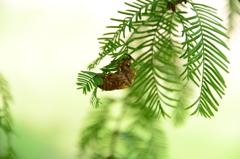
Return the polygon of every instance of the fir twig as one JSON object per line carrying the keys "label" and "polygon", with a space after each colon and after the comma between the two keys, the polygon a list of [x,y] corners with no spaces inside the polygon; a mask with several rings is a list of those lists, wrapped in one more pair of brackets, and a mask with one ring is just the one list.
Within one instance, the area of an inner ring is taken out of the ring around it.
{"label": "fir twig", "polygon": [[[200,88],[199,96],[194,103],[190,105],[187,109],[194,107],[197,109],[191,115],[198,113],[205,117],[215,116],[213,111],[217,111],[219,103],[215,93],[221,98],[224,94],[224,90],[226,86],[224,79],[220,72],[222,70],[228,73],[228,61],[226,55],[215,45],[219,45],[224,48],[229,49],[221,37],[229,38],[225,33],[226,28],[221,25],[221,19],[217,16],[215,8],[202,4],[195,3],[190,0],[167,1],[157,0],[137,0],[137,2],[125,3],[133,9],[118,12],[127,16],[123,19],[116,19],[112,18],[112,20],[121,23],[116,26],[110,26],[110,28],[117,28],[116,32],[112,32],[104,34],[105,36],[99,39],[102,46],[102,51],[99,58],[89,65],[89,69],[94,68],[105,56],[109,55],[114,58],[118,58],[124,55],[126,48],[132,54],[137,56],[136,60],[133,65],[139,64],[135,80],[131,87],[133,88],[129,95],[134,97],[132,102],[139,103],[144,103],[143,107],[147,107],[150,110],[154,110],[154,115],[160,115],[164,117],[169,116],[165,107],[177,108],[179,101],[177,97],[181,89],[178,85],[182,85],[180,77],[185,81],[190,81]],[[88,78],[81,74],[79,80],[85,81],[81,84],[84,93],[91,91],[98,85],[94,82],[93,77]],[[192,7],[193,16],[188,17],[188,8],[179,9],[178,4],[185,5],[186,3]],[[187,62],[183,65],[184,71],[180,74],[177,73],[179,68],[178,64],[181,59]],[[179,41],[180,36],[179,33],[179,25],[183,25],[182,36],[185,40],[181,43]],[[129,36],[126,38],[126,30],[129,30]],[[109,72],[110,67],[103,70]],[[133,95],[138,93],[138,96]]]}

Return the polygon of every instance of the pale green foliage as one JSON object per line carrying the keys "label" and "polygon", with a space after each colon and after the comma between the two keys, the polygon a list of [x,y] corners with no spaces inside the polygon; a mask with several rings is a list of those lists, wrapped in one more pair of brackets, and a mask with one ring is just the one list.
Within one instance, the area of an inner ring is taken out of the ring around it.
{"label": "pale green foliage", "polygon": [[[133,9],[118,12],[128,16],[123,19],[111,19],[121,24],[114,26],[108,26],[108,28],[116,28],[115,32],[106,33],[104,37],[99,38],[101,44],[103,44],[101,53],[99,53],[100,57],[90,64],[88,68],[92,70],[105,56],[109,55],[116,59],[122,57],[126,52],[137,57],[132,65],[137,67],[137,74],[134,82],[132,86],[132,91],[128,94],[139,94],[132,99],[133,103],[144,103],[144,107],[154,110],[154,115],[169,116],[165,109],[166,107],[176,108],[182,101],[178,97],[184,87],[183,85],[188,84],[192,82],[199,87],[199,95],[196,101],[187,108],[195,107],[193,114],[199,113],[205,117],[210,117],[214,115],[213,110],[217,111],[218,102],[216,98],[217,94],[221,99],[226,85],[224,79],[221,74],[221,70],[228,72],[226,63],[229,63],[223,52],[219,49],[219,45],[228,49],[222,37],[228,38],[224,32],[225,28],[220,23],[221,19],[216,14],[216,9],[202,4],[198,4],[191,1],[187,2],[186,7],[178,8],[179,4],[182,0],[172,2],[174,8],[169,7],[169,2],[165,0],[137,0],[137,2],[125,3]],[[92,79],[89,83],[82,83],[86,86],[81,88],[90,91],[96,85]],[[97,101],[91,103],[100,104],[95,92],[90,100]],[[191,10],[195,14],[189,17],[187,12]],[[182,67],[178,65],[184,60],[185,62]],[[184,28],[179,36],[180,27]],[[181,36],[185,39],[179,42]],[[178,71],[183,69],[182,73]]]}
{"label": "pale green foliage", "polygon": [[225,15],[227,12],[227,19],[228,35],[239,37],[240,36],[236,36],[239,35],[239,32],[237,32],[237,28],[239,31],[240,27],[239,23],[240,17],[240,3],[239,3],[240,1],[234,0],[225,0],[226,2],[226,4],[223,9],[224,9]]}
{"label": "pale green foliage", "polygon": [[[115,158],[124,159],[157,159],[166,157],[166,141],[165,136],[162,130],[159,126],[159,121],[151,116],[144,114],[144,111],[140,110],[139,107],[129,105],[127,100],[124,99],[125,102],[121,105],[117,105],[118,101],[110,98],[104,100],[104,106],[96,110],[92,110],[85,122],[85,128],[81,131],[80,138],[81,139],[79,145],[80,151],[79,158],[100,159],[111,159]],[[122,101],[124,100],[122,99],[119,100]]]}
{"label": "pale green foliage", "polygon": [[[12,101],[12,97],[10,93],[9,87],[7,82],[1,74],[0,75],[0,96],[1,100],[0,107],[0,145],[1,148],[0,153],[0,159],[14,159],[16,158],[15,153],[11,145],[10,139],[13,132],[12,127],[12,121],[9,110],[9,106],[11,101]],[[4,142],[3,138],[6,138],[6,143]]]}

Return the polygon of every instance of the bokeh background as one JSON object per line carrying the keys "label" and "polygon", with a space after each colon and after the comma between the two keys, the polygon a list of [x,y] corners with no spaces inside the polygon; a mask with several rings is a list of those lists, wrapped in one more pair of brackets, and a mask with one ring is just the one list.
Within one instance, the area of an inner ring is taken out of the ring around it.
{"label": "bokeh background", "polygon": [[[97,38],[102,36],[107,30],[105,26],[114,24],[108,18],[119,17],[117,10],[125,10],[124,0],[95,0],[91,1],[75,0],[0,0],[0,71],[6,78],[10,84],[12,93],[14,97],[14,102],[11,106],[11,112],[14,122],[13,126],[15,133],[12,139],[13,144],[19,159],[75,159],[78,152],[77,147],[79,131],[89,110],[92,109],[89,102],[90,96],[81,94],[82,92],[76,90],[77,74],[80,70],[86,70],[87,65],[98,56],[99,46]],[[166,133],[169,146],[169,159],[240,159],[240,83],[239,85],[240,77],[240,54],[239,50],[240,38],[234,38],[229,45],[232,51],[225,52],[231,63],[230,66],[230,74],[224,74],[227,84],[226,96],[220,102],[220,107],[214,118],[208,119],[198,116],[189,117],[185,125],[177,128],[172,125],[171,119],[162,120],[163,127]],[[225,13],[221,11],[225,4],[221,1],[217,0],[212,1],[204,0],[199,0],[195,2],[208,4],[216,8],[220,9],[220,15],[224,17]]]}

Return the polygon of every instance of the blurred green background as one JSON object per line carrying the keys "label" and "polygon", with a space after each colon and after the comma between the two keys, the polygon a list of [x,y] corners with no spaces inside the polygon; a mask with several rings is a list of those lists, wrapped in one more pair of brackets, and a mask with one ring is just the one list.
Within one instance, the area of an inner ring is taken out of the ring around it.
{"label": "blurred green background", "polygon": [[[84,124],[84,118],[91,107],[89,103],[90,96],[83,95],[81,91],[76,90],[77,73],[81,70],[86,70],[87,65],[98,56],[99,46],[97,38],[107,31],[105,26],[114,24],[108,19],[112,17],[118,17],[117,10],[125,10],[126,6],[122,3],[127,0],[104,0],[100,1],[66,0],[1,0],[0,5],[0,71],[6,78],[11,85],[11,89],[14,99],[11,110],[14,121],[14,126],[15,134],[12,140],[19,159],[76,159],[77,151],[78,134],[82,124]],[[240,53],[238,47],[240,40],[235,39],[229,44],[232,52],[226,52],[231,63],[229,75],[224,74],[227,84],[226,96],[220,102],[220,107],[214,118],[208,119],[198,116],[189,117],[185,125],[178,128],[174,128],[170,119],[162,121],[169,143],[169,159],[240,159],[240,83],[240,63],[239,65]],[[205,3],[219,9],[225,5],[223,3],[210,2],[206,0],[202,0],[198,3]]]}

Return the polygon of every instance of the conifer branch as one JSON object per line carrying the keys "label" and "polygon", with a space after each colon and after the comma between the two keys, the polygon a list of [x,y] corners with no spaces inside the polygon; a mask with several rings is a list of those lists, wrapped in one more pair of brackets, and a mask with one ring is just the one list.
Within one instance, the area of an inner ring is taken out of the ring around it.
{"label": "conifer branch", "polygon": [[217,106],[219,105],[215,96],[212,92],[213,90],[221,99],[224,94],[225,82],[222,76],[219,71],[219,68],[228,73],[228,68],[226,63],[230,63],[229,62],[223,52],[218,49],[215,45],[220,45],[228,49],[229,49],[224,41],[216,35],[222,36],[228,39],[228,36],[221,30],[225,30],[226,28],[222,26],[219,22],[221,19],[215,15],[216,13],[216,9],[212,7],[197,3],[189,2],[190,3],[195,14],[194,16],[185,18],[181,15],[178,15],[183,22],[183,26],[184,28],[183,33],[187,39],[182,44],[186,51],[180,58],[187,59],[187,63],[182,66],[187,67],[182,74],[185,80],[190,80],[200,88],[200,94],[196,101],[192,105],[187,108],[188,109],[196,105],[197,109],[191,115],[198,113],[205,117],[209,117],[214,116],[212,109],[216,111],[218,110]]}
{"label": "conifer branch", "polygon": [[[214,111],[218,110],[219,103],[217,97],[222,98],[226,85],[223,77],[221,71],[228,73],[228,60],[221,48],[229,49],[225,42],[221,39],[229,37],[225,34],[226,28],[221,24],[221,20],[217,15],[215,8],[202,4],[195,3],[191,0],[138,0],[135,2],[125,4],[132,8],[125,11],[119,11],[120,14],[127,15],[124,19],[111,19],[121,24],[114,26],[109,26],[109,28],[116,28],[115,32],[104,33],[104,37],[99,38],[101,44],[103,44],[98,58],[89,65],[87,69],[93,69],[105,56],[111,56],[114,60],[122,60],[125,55],[129,54],[136,57],[131,64],[137,71],[133,84],[129,87],[125,97],[120,99],[107,98],[99,109],[89,115],[86,125],[81,134],[81,140],[79,146],[81,153],[79,158],[104,159],[129,158],[134,159],[163,159],[166,155],[166,144],[164,135],[158,124],[157,117],[170,117],[168,110],[173,108],[173,120],[176,125],[182,124],[187,115],[186,109],[195,108],[191,115],[198,114],[208,118],[214,116]],[[99,100],[96,96],[97,86],[105,82],[95,78],[96,73],[83,72],[79,76],[79,86],[85,93],[94,90],[91,102],[98,106]],[[101,69],[102,74],[111,73],[117,70],[116,63],[111,62]],[[188,94],[192,94],[192,84],[198,87],[198,98],[191,104],[187,103],[189,98]],[[180,6],[184,6],[191,6],[194,15],[188,15],[189,8]],[[124,112],[117,116],[112,114],[120,110]],[[179,30],[181,25],[184,30]],[[125,65],[129,68],[131,65]]]}
{"label": "conifer branch", "polygon": [[[166,107],[176,108],[180,102],[177,97],[182,88],[181,77],[185,81],[190,81],[200,88],[199,96],[194,103],[187,107],[187,109],[194,107],[197,109],[191,115],[198,113],[205,117],[209,117],[214,116],[214,111],[218,110],[218,102],[215,94],[222,98],[226,85],[224,79],[219,70],[222,70],[228,73],[228,61],[226,55],[215,45],[220,45],[224,48],[229,49],[221,37],[229,38],[225,33],[226,28],[220,23],[221,19],[217,16],[215,8],[202,4],[195,3],[190,0],[167,1],[165,0],[137,0],[137,2],[129,3],[125,3],[134,9],[118,12],[128,16],[123,19],[116,19],[112,18],[112,20],[121,23],[116,26],[111,26],[108,28],[117,28],[116,32],[106,33],[104,37],[99,38],[101,44],[103,44],[100,56],[87,68],[91,69],[95,67],[104,57],[108,55],[117,60],[124,56],[127,50],[128,54],[138,56],[132,65],[138,66],[135,80],[131,87],[133,88],[129,95],[135,103],[144,103],[143,107],[153,110],[154,115],[160,115],[165,117],[170,115],[165,111]],[[85,93],[94,89],[98,86],[93,77],[82,80],[83,74],[79,77],[81,87]],[[179,4],[184,5],[187,3],[196,15],[188,17],[188,8],[178,9]],[[182,58],[187,62],[183,65],[184,71],[179,74],[177,70],[180,66],[177,65]],[[179,41],[179,26],[183,25],[182,35],[185,39],[181,44]],[[103,70],[106,72],[110,72],[112,68],[106,66]],[[99,101],[95,93],[93,100],[97,105]],[[129,36],[126,37],[126,30],[129,30]]]}

